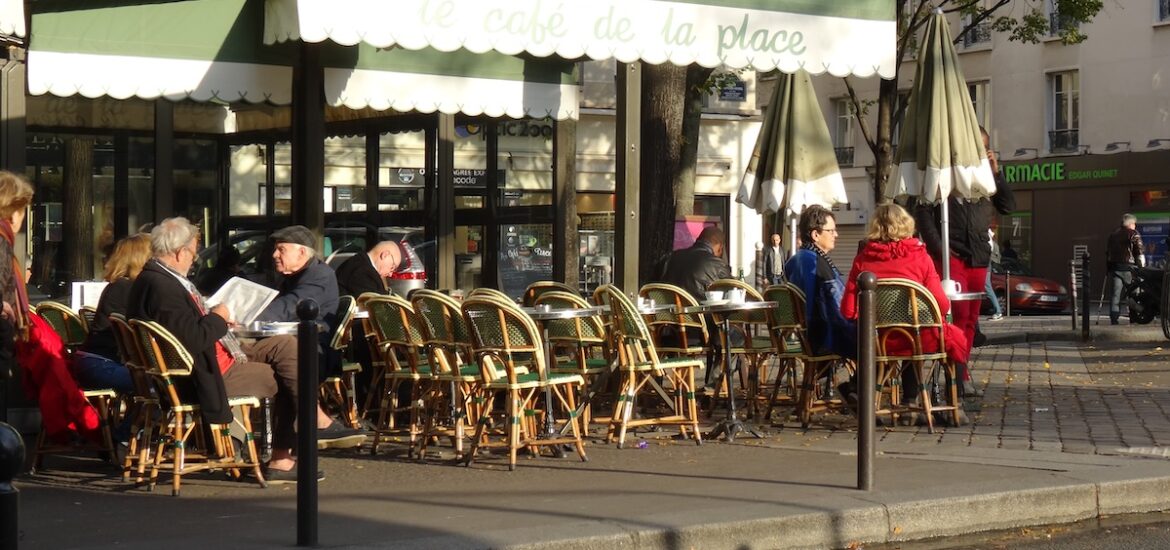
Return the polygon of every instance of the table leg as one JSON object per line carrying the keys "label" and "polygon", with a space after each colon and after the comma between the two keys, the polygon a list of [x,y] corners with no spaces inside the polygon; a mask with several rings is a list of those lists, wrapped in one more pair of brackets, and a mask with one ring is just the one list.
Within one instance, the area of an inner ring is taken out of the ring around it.
{"label": "table leg", "polygon": [[[555,428],[555,419],[553,411],[554,407],[554,399],[552,393],[551,386],[546,384],[544,391],[545,410],[543,430],[539,437],[542,439],[554,439],[558,435]],[[555,358],[551,344],[548,338],[547,326],[542,329],[546,354],[546,358],[545,373],[542,374],[542,378],[547,382],[547,376],[548,370],[552,368]],[[566,455],[561,445],[555,445],[551,447],[553,454],[556,458],[562,458]],[[570,417],[569,421],[573,421]]]}
{"label": "table leg", "polygon": [[724,356],[724,366],[720,377],[727,379],[728,394],[727,417],[718,423],[708,437],[710,439],[716,439],[722,435],[726,436],[726,441],[730,443],[734,441],[737,432],[745,431],[757,438],[763,438],[762,434],[755,429],[745,424],[737,418],[734,391],[735,370],[731,363],[732,355],[730,345],[730,319],[725,316],[719,326],[723,334]]}

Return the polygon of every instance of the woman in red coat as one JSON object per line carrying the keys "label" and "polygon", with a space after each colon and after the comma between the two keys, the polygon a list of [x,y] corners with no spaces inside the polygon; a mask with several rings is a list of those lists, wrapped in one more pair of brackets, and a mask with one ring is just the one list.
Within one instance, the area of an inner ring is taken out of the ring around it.
{"label": "woman in red coat", "polygon": [[[878,278],[902,278],[921,283],[933,296],[944,316],[951,306],[941,286],[938,274],[924,244],[913,236],[915,229],[914,219],[901,207],[893,203],[877,206],[868,227],[867,240],[855,258],[846,286],[841,306],[841,313],[848,319],[857,319],[858,315],[856,297],[858,276],[865,271],[873,272]],[[946,352],[951,361],[965,365],[969,358],[969,347],[964,333],[955,325],[946,322],[944,330]],[[886,352],[891,355],[910,355],[912,349],[910,343],[903,338],[892,337],[887,343]],[[937,332],[927,331],[923,333],[923,352],[938,351]]]}

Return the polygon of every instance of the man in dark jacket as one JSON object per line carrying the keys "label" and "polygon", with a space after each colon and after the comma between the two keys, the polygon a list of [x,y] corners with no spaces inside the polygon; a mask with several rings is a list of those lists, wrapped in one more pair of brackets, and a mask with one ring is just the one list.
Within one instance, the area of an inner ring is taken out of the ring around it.
{"label": "man in dark jacket", "polygon": [[[912,210],[919,234],[942,275],[942,261],[948,261],[950,268],[950,279],[957,282],[963,292],[977,292],[985,287],[991,252],[988,231],[996,214],[1010,214],[1016,207],[1014,195],[999,172],[997,160],[989,145],[989,135],[981,128],[984,145],[996,185],[996,193],[989,199],[968,200],[952,194],[948,199],[950,258],[943,259],[940,206],[918,206]],[[979,300],[952,301],[951,309],[954,324],[962,329],[969,342],[974,342],[980,306]],[[965,365],[961,365],[962,378],[965,383],[970,380]]]}
{"label": "man in dark jacket", "polygon": [[356,254],[339,265],[336,271],[336,276],[340,293],[356,297],[364,293],[371,292],[382,294],[386,293],[385,279],[393,274],[401,263],[402,255],[400,245],[394,241],[386,240],[377,243],[364,254]]}
{"label": "man in dark jacket", "polygon": [[274,232],[271,240],[276,244],[273,256],[276,271],[284,277],[278,288],[280,294],[257,316],[260,321],[287,322],[299,321],[296,311],[298,303],[306,299],[314,299],[319,307],[317,320],[325,322],[329,330],[323,337],[327,343],[336,327],[339,293],[337,277],[331,268],[316,256],[317,239],[312,231],[301,225],[294,225]]}
{"label": "man in dark jacket", "polygon": [[697,301],[704,301],[707,286],[716,279],[731,278],[730,266],[721,258],[725,241],[724,231],[715,226],[708,226],[701,232],[696,241],[691,247],[674,251],[667,259],[661,270],[659,279],[663,282],[683,288]]}
{"label": "man in dark jacket", "polygon": [[778,234],[772,234],[770,239],[772,243],[764,249],[763,259],[765,274],[766,284],[771,285],[778,284],[783,277],[783,270],[786,259],[784,250],[781,244],[781,236]]}
{"label": "man in dark jacket", "polygon": [[1109,288],[1109,312],[1111,324],[1117,326],[1120,314],[1120,302],[1123,286],[1131,283],[1131,272],[1134,267],[1143,265],[1143,245],[1140,235],[1136,229],[1136,216],[1128,213],[1123,215],[1121,225],[1108,237],[1106,255],[1108,273],[1107,277]]}

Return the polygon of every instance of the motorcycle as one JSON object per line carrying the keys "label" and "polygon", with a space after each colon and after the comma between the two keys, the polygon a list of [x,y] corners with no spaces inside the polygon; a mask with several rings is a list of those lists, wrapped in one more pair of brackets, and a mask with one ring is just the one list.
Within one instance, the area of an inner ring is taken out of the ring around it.
{"label": "motorcycle", "polygon": [[1165,271],[1161,269],[1138,267],[1131,271],[1131,282],[1123,287],[1123,297],[1128,307],[1131,321],[1140,324],[1148,324],[1157,317],[1161,316],[1163,333],[1166,337],[1170,339],[1170,312],[1163,312],[1163,296]]}

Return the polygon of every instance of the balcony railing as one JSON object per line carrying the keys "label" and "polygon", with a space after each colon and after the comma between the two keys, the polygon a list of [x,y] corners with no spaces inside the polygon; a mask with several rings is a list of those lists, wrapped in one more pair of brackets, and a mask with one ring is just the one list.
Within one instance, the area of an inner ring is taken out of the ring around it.
{"label": "balcony railing", "polygon": [[1079,129],[1065,129],[1059,130],[1049,131],[1049,137],[1050,151],[1054,153],[1062,153],[1077,152],[1079,145]]}
{"label": "balcony railing", "polygon": [[848,167],[852,167],[854,162],[854,147],[836,147],[835,150],[837,161],[839,166]]}
{"label": "balcony railing", "polygon": [[[991,24],[987,21],[983,21],[970,28],[963,36],[963,45],[968,48],[977,45],[989,43],[991,40]],[[1170,2],[1170,0],[1161,0],[1164,2]]]}
{"label": "balcony railing", "polygon": [[1079,24],[1076,20],[1069,16],[1061,14],[1057,12],[1049,13],[1049,24],[1050,22],[1049,32],[1050,36],[1055,36],[1059,35],[1064,31],[1068,29],[1074,29],[1079,28]]}
{"label": "balcony railing", "polygon": [[1158,21],[1170,21],[1170,0],[1159,0],[1158,11]]}

